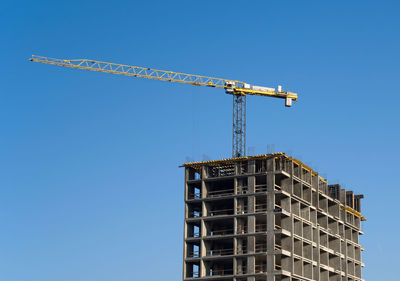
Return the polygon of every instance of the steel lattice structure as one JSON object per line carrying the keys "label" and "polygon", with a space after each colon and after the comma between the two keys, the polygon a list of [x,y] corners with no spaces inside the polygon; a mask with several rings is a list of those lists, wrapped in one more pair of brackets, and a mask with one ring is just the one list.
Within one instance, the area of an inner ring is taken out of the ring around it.
{"label": "steel lattice structure", "polygon": [[149,79],[187,84],[198,86],[204,86],[225,89],[225,93],[233,95],[233,131],[232,135],[233,141],[233,146],[232,151],[233,157],[238,157],[245,156],[246,152],[246,95],[255,95],[267,97],[281,98],[286,100],[286,106],[291,106],[293,102],[297,101],[297,94],[287,91],[282,91],[279,85],[278,89],[251,85],[241,81],[226,79],[197,75],[161,70],[143,67],[127,65],[84,59],[59,59],[33,55],[30,59],[30,61],[52,65],[114,74]]}
{"label": "steel lattice structure", "polygon": [[246,95],[233,95],[233,128],[232,141],[233,145],[232,149],[232,153],[234,157],[238,157],[245,156],[246,152]]}

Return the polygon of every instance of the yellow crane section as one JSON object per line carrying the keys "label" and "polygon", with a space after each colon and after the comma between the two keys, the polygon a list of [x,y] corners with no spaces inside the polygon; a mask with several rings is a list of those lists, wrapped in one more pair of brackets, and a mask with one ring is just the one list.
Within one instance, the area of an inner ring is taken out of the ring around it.
{"label": "yellow crane section", "polygon": [[29,61],[53,65],[100,72],[150,79],[163,81],[174,82],[199,86],[204,86],[228,89],[233,89],[235,94],[248,95],[254,95],[290,99],[295,102],[297,101],[297,95],[298,94],[286,91],[280,91],[278,92],[273,88],[261,90],[253,89],[249,86],[251,85],[241,81],[197,75],[155,69],[137,66],[126,65],[85,59],[61,59],[32,55]]}
{"label": "yellow crane section", "polygon": [[198,86],[204,86],[225,89],[225,93],[233,95],[233,134],[232,132],[233,146],[232,151],[233,157],[240,157],[246,155],[246,101],[245,96],[252,95],[285,99],[285,105],[288,107],[292,106],[292,102],[297,102],[297,94],[289,91],[283,91],[281,86],[274,88],[252,85],[241,81],[226,79],[197,75],[161,70],[143,67],[127,65],[84,59],[60,59],[33,55],[29,60],[34,62],[85,70],[101,72],[134,77],[187,84]]}

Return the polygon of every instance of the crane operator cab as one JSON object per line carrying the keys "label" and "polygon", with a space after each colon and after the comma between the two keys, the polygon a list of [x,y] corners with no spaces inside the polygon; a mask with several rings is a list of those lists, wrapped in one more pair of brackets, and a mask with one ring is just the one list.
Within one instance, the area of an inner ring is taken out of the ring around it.
{"label": "crane operator cab", "polygon": [[232,94],[230,95],[234,94],[235,82],[233,81],[228,81],[226,82],[225,83],[225,93],[228,94]]}

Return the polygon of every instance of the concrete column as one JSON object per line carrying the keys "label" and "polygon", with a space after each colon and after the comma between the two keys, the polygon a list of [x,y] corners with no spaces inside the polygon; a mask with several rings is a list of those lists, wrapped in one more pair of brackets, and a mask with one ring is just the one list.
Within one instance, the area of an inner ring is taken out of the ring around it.
{"label": "concrete column", "polygon": [[[255,257],[253,254],[252,256],[248,256],[247,259],[247,274],[254,274],[255,272]],[[254,242],[254,237],[252,237],[253,239]],[[249,245],[249,242],[248,243]]]}
{"label": "concrete column", "polygon": [[255,172],[255,160],[249,160],[248,163],[248,173],[250,174],[254,174]]}
{"label": "concrete column", "polygon": [[275,237],[274,233],[275,225],[275,215],[274,211],[275,207],[275,193],[274,189],[275,181],[275,175],[274,173],[275,169],[275,165],[274,158],[272,158],[267,160],[267,220],[267,281],[274,281],[274,277],[275,257],[274,253]]}
{"label": "concrete column", "polygon": [[247,179],[248,183],[247,181],[248,188],[248,192],[251,194],[255,192],[255,176],[249,176]]}
{"label": "concrete column", "polygon": [[[255,212],[255,196],[253,195],[249,195],[247,198],[248,202],[247,203],[248,213],[250,214]],[[248,179],[248,190],[249,194],[254,194],[255,190],[255,176],[249,176]]]}
{"label": "concrete column", "polygon": [[318,266],[317,276],[314,276],[315,281],[316,280],[320,280],[320,268],[321,270],[320,265],[321,265],[320,260],[320,227],[321,226],[317,225],[317,250],[318,248],[317,255],[317,268]]}
{"label": "concrete column", "polygon": [[[202,258],[203,257],[205,256],[206,252],[205,244],[204,241],[204,237],[207,233],[205,223],[203,219],[202,218],[200,226],[200,230],[201,236],[200,234],[201,239],[200,246],[200,256],[201,258],[199,272],[200,277],[202,277],[206,276],[206,270],[204,262]],[[202,178],[201,185],[201,198],[203,199],[207,197],[207,190],[206,185],[204,180],[207,178],[207,167],[203,166],[201,170],[201,180]],[[206,213],[206,208],[204,200],[202,203],[202,215],[203,217]]]}
{"label": "concrete column", "polygon": [[203,257],[206,255],[206,249],[204,240],[204,236],[206,236],[206,229],[204,220],[202,218],[201,223],[201,233],[200,252],[200,257],[201,257],[199,273],[200,277],[202,277],[206,276],[206,270],[204,262],[202,258]]}
{"label": "concrete column", "polygon": [[238,162],[234,164],[235,168],[235,175],[240,175],[241,174],[240,171],[240,163]]}
{"label": "concrete column", "polygon": [[[186,268],[186,264],[185,260],[187,256],[187,245],[185,240],[186,239],[184,239],[183,244],[183,272],[182,270],[183,280],[186,276],[186,272],[187,270]],[[187,237],[187,225],[185,221],[184,223],[184,238],[185,238]]]}
{"label": "concrete column", "polygon": [[206,167],[203,166],[201,170],[201,179],[202,177],[201,186],[201,198],[206,198],[207,196],[207,192],[206,185],[204,181],[207,177]]}
{"label": "concrete column", "polygon": [[[236,275],[237,273],[236,274],[237,270],[237,260],[234,256],[233,261],[233,275]],[[236,239],[234,239],[234,255],[236,252],[235,247],[236,249]]]}
{"label": "concrete column", "polygon": [[[186,220],[188,212],[188,208],[186,202],[185,204],[185,212],[184,231],[183,251],[183,262],[182,279],[185,279],[187,270],[185,259],[186,259],[187,255],[186,256],[187,251],[186,238],[188,237],[188,233]],[[187,182],[189,179],[189,168],[185,168],[185,174],[184,193],[184,203],[186,199],[187,198],[188,190]]]}
{"label": "concrete column", "polygon": [[184,199],[185,201],[188,197],[187,198],[188,194],[188,187],[187,182],[189,179],[189,168],[185,168],[185,177],[184,192]]}

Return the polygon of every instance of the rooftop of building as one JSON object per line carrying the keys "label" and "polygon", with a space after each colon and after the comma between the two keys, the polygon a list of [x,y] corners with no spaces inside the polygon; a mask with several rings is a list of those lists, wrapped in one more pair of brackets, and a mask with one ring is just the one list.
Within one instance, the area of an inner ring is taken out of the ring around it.
{"label": "rooftop of building", "polygon": [[[299,160],[295,158],[289,156],[282,152],[276,152],[278,153],[263,154],[261,155],[247,156],[231,158],[216,160],[204,161],[184,163],[181,167],[190,167],[196,169],[196,170],[201,169],[202,166],[223,168],[235,163],[252,160],[258,160],[274,158],[285,158],[292,161],[296,164],[300,166],[304,169],[310,171],[314,175],[318,175],[318,173],[308,166]],[[326,183],[326,179],[320,177],[320,179]]]}
{"label": "rooftop of building", "polygon": [[[200,171],[202,167],[210,167],[219,169],[223,169],[232,168],[234,164],[244,162],[251,160],[261,160],[274,158],[277,159],[279,158],[284,159],[291,161],[305,170],[310,172],[313,176],[317,176],[323,183],[328,184],[326,179],[320,176],[319,176],[318,172],[314,170],[310,167],[299,160],[290,156],[289,156],[282,152],[278,152],[276,153],[265,154],[259,155],[247,156],[230,158],[215,160],[206,161],[190,162],[182,164],[181,167],[192,168],[198,171]],[[355,215],[363,220],[367,220],[361,215],[361,213],[348,206],[342,206],[346,211]],[[336,188],[341,189],[340,185],[335,184],[333,185],[328,185]],[[363,195],[356,195],[356,197],[360,199],[363,198]],[[352,191],[348,191],[352,193]]]}

